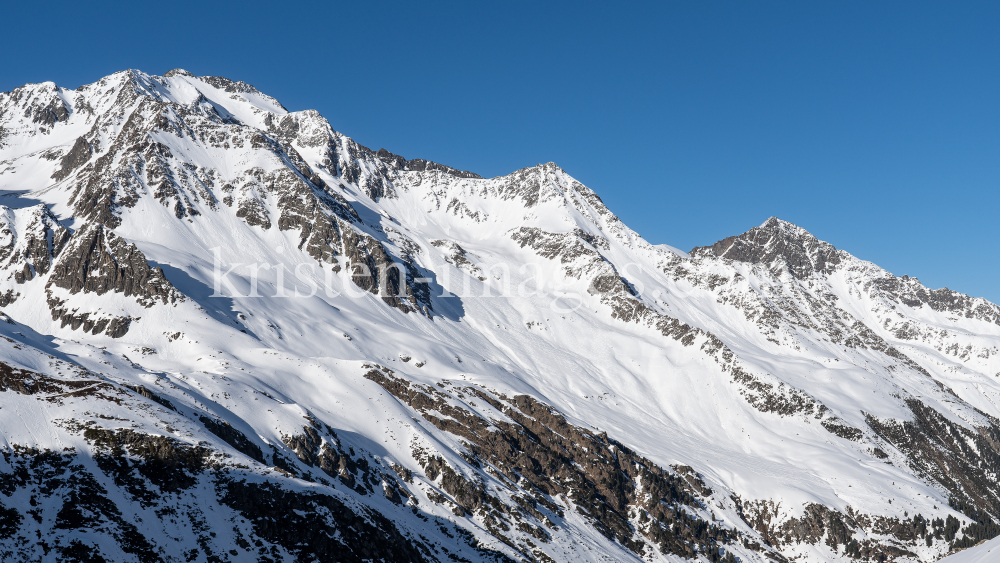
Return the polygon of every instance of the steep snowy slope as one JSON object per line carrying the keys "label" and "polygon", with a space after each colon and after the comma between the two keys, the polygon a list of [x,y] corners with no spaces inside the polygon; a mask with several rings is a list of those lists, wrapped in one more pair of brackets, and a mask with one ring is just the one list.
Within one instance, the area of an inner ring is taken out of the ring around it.
{"label": "steep snowy slope", "polygon": [[894,276],[778,219],[691,253],[649,244],[611,213],[596,194],[551,162],[495,179],[358,145],[313,111],[292,112],[245,83],[172,71],[161,77],[128,70],[74,90],[34,83],[0,96],[0,306],[0,406],[4,443],[0,551],[13,560],[223,561],[227,560],[544,561],[835,561],[868,560],[931,561],[1000,533],[1000,405],[1000,308],[991,303]]}
{"label": "steep snowy slope", "polygon": [[942,559],[942,563],[991,563],[1000,560],[1000,540],[994,539],[983,544],[960,552]]}

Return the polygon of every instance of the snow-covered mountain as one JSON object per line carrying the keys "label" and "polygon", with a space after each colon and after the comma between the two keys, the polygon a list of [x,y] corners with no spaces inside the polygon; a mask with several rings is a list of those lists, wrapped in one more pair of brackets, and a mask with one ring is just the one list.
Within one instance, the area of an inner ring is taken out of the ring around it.
{"label": "snow-covered mountain", "polygon": [[887,561],[928,562],[1000,534],[1000,306],[889,273],[778,219],[690,253],[648,243],[622,223],[594,193],[551,162],[491,179],[436,163],[368,149],[338,132],[316,111],[292,112],[246,83],[173,70],[161,77],[126,70],[72,91],[44,82],[0,94],[0,355],[0,557],[13,561]]}

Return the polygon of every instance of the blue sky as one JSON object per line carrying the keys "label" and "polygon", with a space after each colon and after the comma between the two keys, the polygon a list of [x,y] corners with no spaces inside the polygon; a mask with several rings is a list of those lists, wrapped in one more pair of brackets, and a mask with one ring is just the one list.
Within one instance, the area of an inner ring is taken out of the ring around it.
{"label": "blue sky", "polygon": [[1,41],[0,91],[47,79],[72,88],[128,67],[159,74],[176,67],[250,82],[292,110],[317,108],[336,128],[368,146],[437,161],[490,176],[552,160],[599,193],[615,213],[648,240],[688,249],[739,233],[775,215],[807,228],[819,237],[894,272],[1000,302],[1000,255],[996,243],[1000,222],[1000,13],[997,3],[863,2],[666,2],[619,5],[612,3],[219,2],[119,3],[50,1],[45,3],[6,3]]}

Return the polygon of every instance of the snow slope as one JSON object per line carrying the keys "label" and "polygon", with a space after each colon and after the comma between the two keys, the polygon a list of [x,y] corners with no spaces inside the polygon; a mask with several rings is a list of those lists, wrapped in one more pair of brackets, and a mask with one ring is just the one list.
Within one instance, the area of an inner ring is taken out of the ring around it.
{"label": "snow slope", "polygon": [[494,560],[929,561],[998,533],[1000,448],[1000,308],[986,301],[898,278],[774,217],[751,231],[687,253],[665,245],[652,246],[621,222],[594,193],[551,162],[493,178],[359,146],[314,111],[292,112],[248,84],[174,70],[161,77],[127,70],[74,90],[36,83],[0,95],[0,305],[10,321],[0,324],[0,405],[7,476],[0,531],[5,557],[128,560]]}
{"label": "snow slope", "polygon": [[1000,560],[1000,540],[993,539],[983,544],[944,558],[940,561],[943,563],[991,563]]}

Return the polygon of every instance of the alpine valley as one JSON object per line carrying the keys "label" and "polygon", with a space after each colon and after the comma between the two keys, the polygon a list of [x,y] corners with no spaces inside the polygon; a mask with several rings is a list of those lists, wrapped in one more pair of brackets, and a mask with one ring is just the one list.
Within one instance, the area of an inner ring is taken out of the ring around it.
{"label": "alpine valley", "polygon": [[71,91],[51,83],[31,84],[0,94],[0,556],[3,561],[158,562],[222,561],[551,562],[705,561],[733,563],[887,561],[928,563],[1000,535],[1000,306],[892,274],[775,217],[742,234],[687,252],[646,242],[617,218],[592,191],[551,162],[493,178],[358,145],[314,111],[292,112],[246,83],[176,70],[159,77],[125,70]]}

